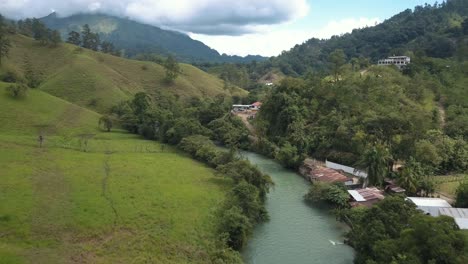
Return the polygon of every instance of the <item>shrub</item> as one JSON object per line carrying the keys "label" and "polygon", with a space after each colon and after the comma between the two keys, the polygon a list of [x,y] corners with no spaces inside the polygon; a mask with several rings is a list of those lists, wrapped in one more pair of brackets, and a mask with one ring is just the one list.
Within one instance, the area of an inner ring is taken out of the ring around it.
{"label": "shrub", "polygon": [[15,84],[9,85],[6,89],[11,95],[12,96],[16,98],[23,97],[27,95],[28,88],[25,84],[19,83],[20,84]]}
{"label": "shrub", "polygon": [[3,82],[11,83],[15,83],[21,80],[21,78],[19,74],[15,71],[11,70],[8,70],[3,74],[1,78]]}

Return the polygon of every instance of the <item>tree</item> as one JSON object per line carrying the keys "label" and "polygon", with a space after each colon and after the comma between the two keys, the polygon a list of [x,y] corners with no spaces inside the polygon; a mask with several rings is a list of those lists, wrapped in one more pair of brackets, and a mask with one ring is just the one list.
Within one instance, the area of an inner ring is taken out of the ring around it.
{"label": "tree", "polygon": [[50,41],[52,45],[53,46],[55,47],[59,45],[62,41],[61,36],[59,32],[60,31],[54,30],[52,32],[51,30],[50,37]]}
{"label": "tree", "polygon": [[462,26],[463,32],[465,35],[468,35],[468,18],[467,18],[462,22]]}
{"label": "tree", "polygon": [[88,24],[85,24],[83,27],[81,34],[82,38],[82,46],[85,48],[90,49],[96,51],[99,49],[100,42],[99,35],[96,33],[91,32],[91,30]]}
{"label": "tree", "polygon": [[47,27],[39,20],[35,18],[33,19],[32,20],[32,30],[33,38],[38,41],[43,45],[44,45],[48,44],[49,40],[49,31]]}
{"label": "tree", "polygon": [[243,248],[247,241],[247,240],[251,233],[253,228],[248,218],[243,214],[241,209],[236,206],[231,207],[231,208],[223,210],[221,217],[220,215],[221,222],[218,227],[219,233],[221,234],[225,234],[228,246],[235,250],[239,250]]}
{"label": "tree", "polygon": [[456,192],[456,201],[455,206],[461,208],[467,208],[468,206],[468,182],[464,182],[459,185]]}
{"label": "tree", "polygon": [[413,157],[410,157],[410,158],[406,163],[399,175],[398,180],[398,184],[406,190],[407,194],[414,194],[417,192],[418,186],[418,181],[421,177],[423,174],[423,170],[420,163],[416,161]]}
{"label": "tree", "polygon": [[346,62],[346,56],[343,50],[342,49],[338,49],[329,54],[329,59],[330,65],[333,76],[334,74],[335,80],[336,81],[340,80],[339,79],[339,75],[341,72],[341,68]]}
{"label": "tree", "polygon": [[389,165],[392,158],[390,153],[387,147],[381,144],[377,143],[372,147],[367,150],[363,155],[361,159],[358,164],[367,170],[368,177],[366,178],[368,184],[372,186],[382,186],[383,180],[387,175],[389,171]]}
{"label": "tree", "polygon": [[171,55],[169,55],[164,63],[164,66],[166,70],[166,81],[170,83],[174,82],[174,81],[178,76],[180,73],[180,67],[175,58]]}
{"label": "tree", "polygon": [[131,103],[134,113],[136,116],[140,117],[146,112],[150,105],[150,100],[149,96],[145,93],[144,92],[140,92],[136,94],[135,94],[134,98]]}
{"label": "tree", "polygon": [[67,43],[73,44],[79,46],[81,45],[81,40],[80,33],[75,31],[72,31],[68,33],[68,36]]}
{"label": "tree", "polygon": [[316,182],[311,185],[308,193],[304,196],[304,200],[316,203],[319,202],[326,202],[332,205],[337,208],[344,208],[348,207],[349,195],[344,185],[340,183],[335,183],[333,184],[320,182]]}
{"label": "tree", "polygon": [[16,98],[23,97],[27,95],[28,88],[25,84],[21,83],[17,83],[19,84],[13,84],[8,86],[6,89],[12,96]]}
{"label": "tree", "polygon": [[103,125],[102,126],[108,131],[106,132],[110,132],[113,125],[113,121],[111,117],[107,115],[103,115],[99,120],[99,126]]}
{"label": "tree", "polygon": [[101,44],[101,50],[103,53],[107,53],[111,54],[115,53],[115,49],[113,43],[107,41],[103,41]]}
{"label": "tree", "polygon": [[10,41],[7,36],[8,32],[7,31],[5,22],[3,16],[0,15],[0,65],[1,67],[2,59],[2,58],[7,56],[9,52],[11,45]]}
{"label": "tree", "polygon": [[285,167],[295,169],[299,168],[304,159],[304,157],[299,153],[297,148],[289,143],[290,142],[286,142],[280,149],[275,158],[282,163]]}

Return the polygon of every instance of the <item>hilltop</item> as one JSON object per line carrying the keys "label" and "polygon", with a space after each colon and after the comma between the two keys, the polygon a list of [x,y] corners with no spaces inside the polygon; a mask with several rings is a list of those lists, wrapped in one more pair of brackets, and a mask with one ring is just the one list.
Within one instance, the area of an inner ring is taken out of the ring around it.
{"label": "hilltop", "polygon": [[279,68],[284,74],[292,76],[303,75],[310,71],[319,72],[327,72],[329,65],[328,60],[329,54],[335,50],[340,49],[344,51],[347,61],[355,58],[360,60],[352,63],[366,66],[388,56],[397,55],[424,56],[439,58],[447,58],[460,55],[461,47],[466,46],[466,30],[462,24],[468,17],[468,2],[464,0],[449,0],[438,4],[421,6],[417,6],[414,10],[408,9],[394,16],[375,26],[355,29],[350,33],[339,36],[333,36],[329,39],[322,39],[312,38],[301,44],[298,44],[290,50],[272,58],[267,62],[256,65],[253,70],[264,74],[273,68]]}
{"label": "hilltop", "polygon": [[245,91],[237,87],[226,88],[223,81],[188,64],[181,64],[182,72],[174,84],[169,84],[164,81],[165,75],[165,70],[163,66],[150,62],[144,62],[126,59],[85,49],[72,45],[64,43],[56,47],[43,46],[30,38],[17,34],[11,36],[12,47],[8,57],[3,61],[2,70],[3,74],[10,71],[19,76],[31,75],[40,82],[38,89],[81,106],[93,109],[100,112],[107,111],[110,107],[123,100],[129,99],[133,94],[142,91],[156,97],[160,94],[169,95],[185,99],[208,97],[239,95],[246,95]]}
{"label": "hilltop", "polygon": [[165,56],[170,54],[174,55],[180,60],[186,62],[230,62],[234,63],[245,62],[250,62],[254,60],[261,61],[267,59],[260,56],[248,56],[244,57],[236,56],[220,55],[217,51],[198,41],[191,38],[186,34],[136,22],[126,18],[122,18],[101,14],[78,14],[67,17],[60,17],[55,13],[53,13],[41,19],[49,28],[59,30],[65,40],[68,36],[68,33],[73,30],[79,32],[81,31],[84,24],[88,24],[93,31],[99,33],[101,40],[110,41],[119,49],[123,49],[126,56],[131,57],[143,53],[153,53]]}

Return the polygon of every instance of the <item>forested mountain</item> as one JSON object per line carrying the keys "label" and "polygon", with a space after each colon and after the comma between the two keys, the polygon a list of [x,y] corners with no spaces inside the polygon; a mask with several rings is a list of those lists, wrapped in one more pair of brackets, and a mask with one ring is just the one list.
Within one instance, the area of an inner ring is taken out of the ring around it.
{"label": "forested mountain", "polygon": [[463,23],[468,16],[468,0],[449,0],[440,4],[417,6],[414,10],[408,9],[375,26],[354,30],[350,33],[324,40],[313,38],[300,45],[297,45],[289,51],[269,60],[260,67],[264,71],[273,67],[280,68],[283,73],[290,75],[304,74],[310,70],[323,71],[328,68],[328,54],[337,49],[342,49],[348,61],[354,58],[359,59],[361,64],[375,63],[379,59],[396,54],[401,55],[405,54],[412,55],[425,55],[429,57],[444,58],[455,56],[457,48],[463,44],[464,39],[462,38],[464,31],[468,30],[468,23],[464,28]]}
{"label": "forested mountain", "polygon": [[171,54],[175,56],[180,60],[186,62],[249,62],[255,60],[260,61],[266,59],[260,56],[250,56],[244,57],[236,56],[220,55],[216,50],[212,49],[203,43],[192,39],[187,35],[178,32],[166,30],[153,26],[142,24],[128,19],[120,18],[102,14],[79,14],[62,18],[55,13],[53,13],[41,19],[49,28],[59,30],[64,40],[68,37],[68,33],[72,31],[81,32],[83,25],[88,24],[93,32],[97,32],[101,40],[113,43],[116,48],[124,50],[124,55],[128,57],[133,57],[141,53],[152,54],[156,54],[164,56]]}

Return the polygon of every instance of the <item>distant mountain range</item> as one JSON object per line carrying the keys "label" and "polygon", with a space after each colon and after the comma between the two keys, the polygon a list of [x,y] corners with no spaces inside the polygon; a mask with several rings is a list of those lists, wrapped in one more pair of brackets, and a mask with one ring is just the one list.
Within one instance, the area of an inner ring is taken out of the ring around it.
{"label": "distant mountain range", "polygon": [[136,22],[125,18],[121,18],[102,14],[79,14],[61,18],[55,12],[41,19],[49,28],[59,30],[63,38],[66,39],[70,31],[75,31],[80,32],[83,25],[88,24],[93,32],[99,33],[101,40],[109,41],[113,43],[115,47],[124,51],[125,56],[131,57],[144,53],[156,53],[164,56],[171,54],[177,57],[180,61],[192,63],[205,63],[203,62],[218,63],[226,62],[235,63],[241,63],[255,61],[262,61],[268,59],[261,56],[246,56],[246,57],[223,55],[199,41],[192,39],[187,35],[179,32],[161,29],[161,28]]}

